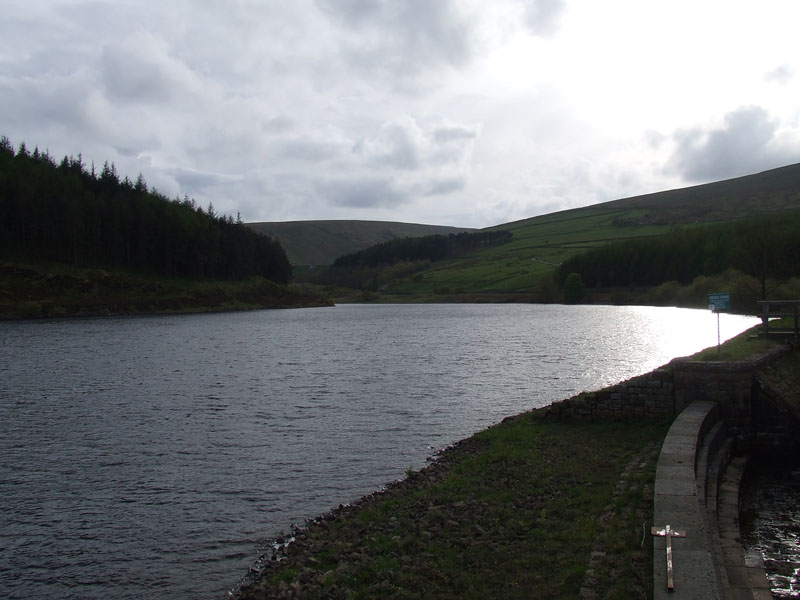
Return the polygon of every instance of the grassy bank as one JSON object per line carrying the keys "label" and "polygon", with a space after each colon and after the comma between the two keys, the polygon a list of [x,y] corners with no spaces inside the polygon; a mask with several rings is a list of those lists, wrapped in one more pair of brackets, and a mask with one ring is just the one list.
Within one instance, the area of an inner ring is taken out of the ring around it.
{"label": "grassy bank", "polygon": [[[786,343],[785,337],[774,336],[765,338],[763,334],[762,324],[751,328],[728,340],[719,347],[713,346],[698,352],[688,358],[695,361],[706,362],[731,362],[744,361],[770,352]],[[770,330],[791,327],[792,321],[788,318],[774,320],[770,324]]]}
{"label": "grassy bank", "polygon": [[[724,290],[731,294],[734,311],[743,314],[755,314],[759,309],[757,302],[761,298],[758,281],[733,269],[722,274],[696,277],[691,284],[683,285],[673,281],[650,287],[626,287],[594,289],[587,289],[579,304],[670,306],[707,309],[709,294]],[[390,281],[379,289],[354,289],[332,285],[314,285],[317,289],[334,298],[337,303],[365,302],[408,303],[564,303],[563,290],[558,288],[550,273],[543,273],[540,278],[517,290],[507,290],[476,292],[463,291],[470,288],[446,285],[429,286],[425,288],[420,284],[417,289],[404,290],[397,280]],[[794,277],[784,282],[771,293],[772,298],[800,298],[800,278]],[[301,269],[299,275],[301,280],[311,280]]]}
{"label": "grassy bank", "polygon": [[310,522],[276,558],[268,561],[262,578],[240,594],[242,599],[301,597],[306,598],[576,598],[583,586],[589,586],[602,598],[647,598],[652,589],[650,543],[642,544],[643,531],[648,531],[652,508],[652,483],[659,448],[670,422],[648,419],[620,422],[556,422],[540,419],[534,411],[507,420],[451,447],[434,463],[381,492]]}
{"label": "grassy bank", "polygon": [[84,269],[55,264],[0,262],[0,318],[28,318],[197,312],[329,305],[330,301],[319,294],[297,287],[279,285],[260,277],[236,281],[182,279],[145,275],[118,270]]}

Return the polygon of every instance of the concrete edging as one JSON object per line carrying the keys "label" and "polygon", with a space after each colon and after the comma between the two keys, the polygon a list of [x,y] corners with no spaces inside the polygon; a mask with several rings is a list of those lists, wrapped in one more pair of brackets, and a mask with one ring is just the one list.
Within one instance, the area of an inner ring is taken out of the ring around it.
{"label": "concrete edging", "polygon": [[653,536],[654,561],[653,566],[654,600],[673,598],[700,600],[721,600],[720,590],[723,586],[716,569],[710,542],[711,532],[705,515],[697,496],[696,477],[696,461],[703,432],[709,428],[707,418],[715,413],[716,404],[708,400],[690,403],[676,418],[665,438],[657,465],[654,493],[654,527],[662,528],[669,524],[673,530],[684,531],[685,537],[672,538],[672,555],[674,590],[669,590],[667,584],[666,551],[666,538],[658,536]]}
{"label": "concrete edging", "polygon": [[654,495],[654,526],[662,529],[668,524],[675,530],[684,532],[685,536],[672,539],[674,590],[667,587],[666,542],[665,537],[653,536],[654,557],[653,571],[654,599],[772,600],[772,596],[763,563],[758,556],[746,556],[739,538],[739,491],[746,461],[745,457],[731,457],[732,441],[727,435],[718,405],[710,401],[695,401],[687,406],[676,418],[665,438],[657,465]]}

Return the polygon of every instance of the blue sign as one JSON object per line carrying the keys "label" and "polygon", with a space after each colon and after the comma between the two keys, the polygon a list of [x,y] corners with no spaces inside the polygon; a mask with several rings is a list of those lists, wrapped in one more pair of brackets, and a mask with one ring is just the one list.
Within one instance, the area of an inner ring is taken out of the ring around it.
{"label": "blue sign", "polygon": [[709,309],[713,312],[718,312],[730,310],[731,306],[731,297],[730,293],[717,293],[713,294],[708,294],[708,301]]}

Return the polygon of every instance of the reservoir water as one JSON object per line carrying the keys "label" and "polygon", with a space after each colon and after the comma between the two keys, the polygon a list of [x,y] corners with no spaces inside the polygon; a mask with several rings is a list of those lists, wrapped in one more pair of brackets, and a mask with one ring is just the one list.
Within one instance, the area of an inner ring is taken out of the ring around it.
{"label": "reservoir water", "polygon": [[774,598],[800,598],[800,503],[800,457],[792,456],[778,460],[774,458],[755,460],[750,465],[740,501],[742,542],[747,552],[759,556],[764,564],[772,593]]}
{"label": "reservoir water", "polygon": [[[708,312],[672,308],[517,305],[347,305],[332,308],[197,315],[0,323],[0,595],[4,598],[47,599],[224,598],[274,536],[339,504],[351,502],[420,466],[436,451],[512,414],[620,381],[717,342],[717,318]],[[751,318],[721,315],[723,340],[758,322]]]}

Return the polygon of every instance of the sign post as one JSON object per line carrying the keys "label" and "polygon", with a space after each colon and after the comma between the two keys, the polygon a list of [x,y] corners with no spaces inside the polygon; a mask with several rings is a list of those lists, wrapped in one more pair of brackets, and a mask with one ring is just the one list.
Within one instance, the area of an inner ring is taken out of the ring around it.
{"label": "sign post", "polygon": [[718,353],[721,352],[720,327],[720,320],[719,313],[725,311],[730,310],[731,306],[731,297],[730,293],[717,293],[713,294],[708,294],[708,301],[709,309],[717,314],[718,346]]}

